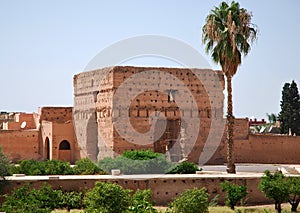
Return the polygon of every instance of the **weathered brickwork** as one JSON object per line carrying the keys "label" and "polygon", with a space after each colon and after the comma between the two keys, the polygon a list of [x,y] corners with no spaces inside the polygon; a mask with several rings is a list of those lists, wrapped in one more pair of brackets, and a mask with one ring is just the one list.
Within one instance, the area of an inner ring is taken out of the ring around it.
{"label": "weathered brickwork", "polygon": [[74,130],[72,111],[72,107],[41,107],[38,113],[27,114],[23,113],[16,113],[13,118],[8,121],[7,130],[0,130],[0,145],[3,149],[4,153],[10,157],[14,163],[24,159],[34,159],[38,160],[57,159],[68,161],[72,163],[81,158],[79,151],[79,149]]}
{"label": "weathered brickwork", "polygon": [[[175,161],[182,159],[182,154],[178,142],[182,126],[182,122],[186,117],[190,120],[200,118],[200,126],[194,126],[192,122],[186,124],[185,128],[192,132],[196,132],[195,144],[185,147],[189,159],[196,162],[198,160],[205,142],[211,129],[211,125],[212,119],[223,119],[224,82],[223,75],[219,71],[195,69],[171,68],[131,67],[126,67],[118,66],[79,74],[74,76],[74,114],[75,126],[77,137],[81,147],[86,154],[94,160],[109,156],[114,156],[122,153],[126,150],[141,149],[151,149],[154,151],[165,153],[167,148],[172,149],[171,156]],[[151,115],[164,116],[166,120],[160,119],[156,122],[166,122],[166,130],[162,135],[155,143],[147,144],[132,143],[121,136],[115,126],[115,122],[119,122],[129,138],[132,133],[132,128],[139,133],[149,132],[151,119]],[[190,91],[186,96],[180,106],[177,103],[178,91],[183,91],[184,89]],[[127,85],[131,78],[138,74],[142,74],[146,72],[149,79],[143,78],[139,78]],[[126,97],[131,98],[129,107],[117,98],[116,91],[120,97]],[[128,114],[129,122],[122,120],[118,120],[123,114]],[[138,93],[138,95],[132,98],[131,96]],[[123,86],[126,89],[119,89]],[[201,77],[200,81],[197,73]],[[178,81],[182,82],[174,85]],[[219,159],[223,156],[217,156]]]}

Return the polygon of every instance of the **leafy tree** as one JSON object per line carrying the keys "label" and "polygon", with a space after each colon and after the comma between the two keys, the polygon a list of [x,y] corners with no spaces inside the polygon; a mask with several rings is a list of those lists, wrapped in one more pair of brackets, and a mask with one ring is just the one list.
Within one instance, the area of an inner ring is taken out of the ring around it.
{"label": "leafy tree", "polygon": [[298,177],[289,177],[287,181],[287,182],[289,189],[289,203],[290,203],[292,207],[291,206],[291,211],[296,212],[300,201],[300,178]]}
{"label": "leafy tree", "polygon": [[194,188],[195,189],[190,189],[186,190],[168,206],[170,207],[172,213],[193,213],[195,212],[200,213],[204,213],[208,212],[209,201],[208,200],[209,195],[207,192],[206,188],[200,188],[202,189]]}
{"label": "leafy tree", "polygon": [[261,180],[258,187],[265,195],[268,198],[274,199],[275,203],[275,209],[276,209],[278,213],[280,213],[282,209],[281,206],[282,203],[288,201],[289,197],[289,187],[284,176],[281,172],[276,172],[272,174],[267,170],[264,175],[261,179]]}
{"label": "leafy tree", "polygon": [[206,52],[211,54],[213,61],[221,65],[223,73],[226,77],[227,83],[227,137],[227,173],[236,173],[235,169],[233,147],[233,131],[234,121],[232,95],[232,77],[236,74],[238,67],[242,61],[242,54],[247,55],[250,50],[250,46],[249,42],[251,43],[256,39],[257,31],[256,27],[251,22],[252,14],[245,9],[240,7],[239,2],[232,1],[230,5],[225,2],[221,2],[220,6],[214,8],[206,18],[206,22],[202,29],[203,33],[203,43],[206,44]]}
{"label": "leafy tree", "polygon": [[194,163],[186,161],[184,161],[180,163],[175,165],[176,166],[171,169],[171,170],[166,173],[170,174],[195,174],[196,171],[200,171],[199,167]]}
{"label": "leafy tree", "polygon": [[86,192],[84,199],[85,211],[89,213],[90,212],[114,213],[120,213],[126,210],[130,206],[131,202],[131,190],[126,190],[122,188],[122,187],[118,185],[113,183],[109,183],[97,182],[93,188]]}
{"label": "leafy tree", "polygon": [[247,190],[246,186],[242,185],[240,186],[236,184],[232,184],[228,181],[224,181],[224,182],[220,184],[223,191],[224,190],[226,193],[226,199],[225,204],[231,208],[233,211],[238,202],[239,202],[244,198],[246,197],[248,193]]}
{"label": "leafy tree", "polygon": [[282,98],[280,106],[281,106],[281,112],[279,113],[279,117],[281,133],[284,134],[288,134],[290,129],[292,134],[300,135],[300,97],[297,85],[294,80],[292,83],[285,83],[282,92]]}

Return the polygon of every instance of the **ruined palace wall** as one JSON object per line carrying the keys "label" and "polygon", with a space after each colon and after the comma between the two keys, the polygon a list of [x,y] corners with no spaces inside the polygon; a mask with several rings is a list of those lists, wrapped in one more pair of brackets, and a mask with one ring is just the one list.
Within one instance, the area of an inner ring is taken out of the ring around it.
{"label": "ruined palace wall", "polygon": [[[113,72],[113,85],[119,96],[126,97],[130,100],[129,113],[123,103],[113,102],[113,111],[119,114],[124,113],[129,114],[130,122],[122,123],[122,128],[125,129],[127,136],[131,136],[132,129],[140,133],[149,132],[151,120],[149,120],[151,115],[164,116],[167,121],[182,121],[182,118],[187,120],[200,119],[200,124],[199,129],[192,123],[187,123],[185,127],[190,132],[200,133],[196,137],[196,144],[188,142],[185,148],[189,155],[190,160],[198,163],[199,157],[210,132],[213,135],[222,129],[222,125],[212,127],[212,120],[223,120],[223,99],[224,79],[220,72],[204,69],[167,68],[155,67],[133,67],[128,66],[124,67],[114,67]],[[114,128],[114,136],[113,140],[114,144],[113,150],[119,154],[126,150],[152,148],[154,151],[165,152],[165,142],[161,139],[162,145],[157,149],[157,144],[142,145],[124,140]],[[179,139],[179,128],[173,136],[173,139]],[[176,142],[177,148],[173,147],[176,153],[178,153],[178,142]],[[173,91],[172,96],[172,101],[168,95],[170,91]],[[188,134],[186,141],[192,140]],[[215,155],[215,158],[221,159],[223,157]],[[210,149],[216,144],[212,144],[207,148]],[[136,75],[141,76],[132,81]],[[188,90],[190,94],[185,92],[182,96],[184,90]],[[180,99],[184,100],[178,105]],[[126,88],[118,90],[122,86]],[[139,95],[134,97],[134,93]],[[191,106],[195,104],[195,109]],[[197,75],[197,73],[200,77],[200,81]],[[118,96],[114,98],[120,99]]]}
{"label": "ruined palace wall", "polygon": [[[185,149],[189,150],[189,160],[197,162],[210,132],[214,136],[223,126],[215,126],[213,131],[211,125],[213,120],[223,120],[224,79],[222,73],[218,71],[203,69],[165,68],[118,66],[110,68],[105,68],[88,72],[81,73],[74,76],[74,107],[73,112],[76,134],[79,145],[87,156],[94,160],[100,159],[107,156],[115,156],[115,153],[121,154],[125,150],[137,149],[145,147],[125,140],[119,134],[115,127],[118,117],[122,113],[128,113],[131,121],[121,125],[127,130],[126,134],[130,134],[131,124],[138,132],[143,133],[149,131],[149,118],[154,112],[159,113],[166,117],[168,122],[173,120],[180,123],[183,117],[191,120],[200,118],[200,125],[199,129],[191,123],[184,127],[192,132],[199,132],[196,139],[196,143]],[[132,98],[129,109],[124,109],[123,104],[114,99],[116,93],[122,84],[124,85],[133,76],[144,71],[154,71],[159,72],[149,78],[140,78],[133,82],[132,87],[121,91],[121,97]],[[179,107],[176,101],[177,96],[184,88],[188,90],[182,99],[186,100]],[[135,97],[130,97],[130,91],[137,91],[141,92]],[[175,101],[171,100],[168,96],[170,90],[172,91]],[[180,83],[172,84],[173,79],[178,79]],[[150,148],[154,149],[153,144],[148,144],[145,148]],[[216,144],[210,144],[209,149],[215,148]],[[176,139],[179,133],[178,131],[172,136]],[[148,91],[144,91],[144,87],[148,87]],[[151,91],[151,84],[155,88]],[[216,158],[221,159],[221,154]],[[201,77],[199,81],[197,74]],[[165,91],[159,90],[163,87]],[[197,106],[192,109],[193,104]],[[193,140],[188,137],[187,140]]]}
{"label": "ruined palace wall", "polygon": [[40,108],[40,122],[44,120],[45,121],[49,121],[59,123],[67,122],[72,120],[72,107],[44,107]]}
{"label": "ruined palace wall", "polygon": [[285,164],[300,164],[300,156],[299,152],[300,148],[300,136],[273,135],[249,134],[249,140],[235,140],[235,147],[234,149],[236,162],[241,163],[259,163],[274,164],[278,163]]}
{"label": "ruined palace wall", "polygon": [[81,149],[80,155],[83,157],[88,157],[96,162],[98,155],[98,140],[101,147],[104,142],[98,139],[98,128],[96,114],[96,108],[97,96],[99,92],[101,83],[105,83],[109,81],[113,77],[109,74],[111,69],[112,68],[103,68],[103,69],[80,73],[74,76],[73,80],[74,92],[74,103],[73,114],[75,130],[76,135],[78,143]]}
{"label": "ruined palace wall", "polygon": [[0,130],[0,146],[2,147],[4,154],[8,156],[13,162],[17,162],[18,160],[29,159],[40,159],[39,150],[39,144],[38,140],[39,140],[38,136],[39,136],[38,130]]}

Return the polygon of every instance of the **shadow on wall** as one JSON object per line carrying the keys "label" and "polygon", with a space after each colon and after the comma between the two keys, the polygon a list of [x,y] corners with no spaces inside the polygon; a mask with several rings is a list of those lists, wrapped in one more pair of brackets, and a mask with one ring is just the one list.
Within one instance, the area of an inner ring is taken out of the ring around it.
{"label": "shadow on wall", "polygon": [[87,124],[86,135],[86,144],[87,156],[93,161],[97,161],[97,156],[99,152],[98,147],[98,128],[96,118],[94,113],[93,112],[91,116],[89,119]]}

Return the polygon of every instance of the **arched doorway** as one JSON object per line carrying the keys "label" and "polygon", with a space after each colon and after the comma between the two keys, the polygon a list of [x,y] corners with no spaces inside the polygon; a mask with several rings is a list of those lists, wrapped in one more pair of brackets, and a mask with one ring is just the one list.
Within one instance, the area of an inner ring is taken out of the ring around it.
{"label": "arched doorway", "polygon": [[70,143],[66,140],[64,140],[60,142],[59,147],[59,160],[66,161],[70,162],[71,160],[71,148]]}
{"label": "arched doorway", "polygon": [[48,137],[46,137],[44,148],[44,158],[47,160],[51,159],[50,158],[50,141]]}

